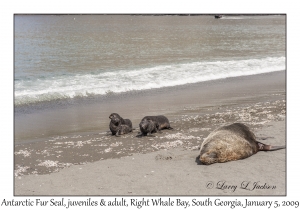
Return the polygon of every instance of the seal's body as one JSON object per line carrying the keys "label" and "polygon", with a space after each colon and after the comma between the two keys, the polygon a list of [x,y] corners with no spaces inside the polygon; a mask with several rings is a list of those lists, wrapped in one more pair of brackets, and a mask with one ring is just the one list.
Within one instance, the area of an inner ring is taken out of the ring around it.
{"label": "seal's body", "polygon": [[207,165],[219,162],[220,163],[236,160],[243,159],[255,154],[259,151],[269,151],[281,149],[285,149],[285,146],[276,146],[266,145],[260,142],[256,141],[255,135],[250,131],[248,127],[243,124],[239,123],[235,123],[230,125],[221,127],[215,130],[211,133],[208,136],[203,142],[200,149],[200,155],[199,159],[201,163]]}
{"label": "seal's body", "polygon": [[143,133],[141,134],[145,136],[147,135],[151,135],[152,133],[156,133],[157,131],[158,123],[150,119],[148,119],[144,118],[140,123],[139,125],[141,133]]}
{"label": "seal's body", "polygon": [[[130,130],[129,132],[133,131],[132,130],[132,122],[128,119],[123,119],[120,115],[116,113],[112,113],[109,117],[111,119],[109,127],[112,133],[112,135],[116,135],[116,133],[123,129],[124,131],[126,130]],[[121,128],[121,125],[126,125],[129,127],[127,128]]]}

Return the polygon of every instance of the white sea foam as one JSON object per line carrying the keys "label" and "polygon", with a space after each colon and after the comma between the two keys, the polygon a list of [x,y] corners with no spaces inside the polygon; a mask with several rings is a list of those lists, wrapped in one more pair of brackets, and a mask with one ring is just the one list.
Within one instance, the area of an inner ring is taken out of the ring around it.
{"label": "white sea foam", "polygon": [[15,104],[18,105],[43,101],[49,101],[58,99],[80,97],[84,97],[94,95],[104,95],[113,92],[117,93],[135,90],[141,90],[181,85],[225,78],[264,73],[276,71],[285,70],[285,57],[268,57],[261,59],[235,60],[227,61],[203,62],[196,62],[183,64],[163,65],[149,68],[101,72],[97,74],[84,74],[68,75],[47,77],[42,79],[22,80],[15,81]]}

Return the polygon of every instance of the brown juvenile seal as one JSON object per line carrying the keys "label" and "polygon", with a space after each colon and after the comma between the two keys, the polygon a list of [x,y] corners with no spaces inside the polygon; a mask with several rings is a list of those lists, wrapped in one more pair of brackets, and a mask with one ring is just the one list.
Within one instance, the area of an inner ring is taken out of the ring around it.
{"label": "brown juvenile seal", "polygon": [[[133,131],[132,130],[132,122],[128,119],[123,119],[120,115],[116,113],[112,113],[109,117],[111,120],[109,126],[110,129],[112,133],[112,135],[116,135],[117,132],[119,132],[119,130],[122,130],[121,125],[126,125],[128,126],[130,131],[129,132]],[[126,130],[125,127],[124,129]]]}
{"label": "brown juvenile seal", "polygon": [[147,116],[142,119],[143,122],[144,119],[151,120],[156,124],[158,132],[159,131],[161,131],[163,129],[173,129],[170,125],[169,121],[166,116],[161,115],[157,115],[159,116]]}
{"label": "brown juvenile seal", "polygon": [[255,135],[250,131],[248,127],[243,124],[239,123],[235,123],[230,125],[218,128],[211,133],[207,137],[202,144],[200,150],[200,155],[199,159],[201,163],[207,165],[219,162],[220,163],[236,160],[243,159],[255,154],[259,151],[271,151],[275,150],[284,149],[286,146],[276,146],[266,145],[260,142],[256,141]]}
{"label": "brown juvenile seal", "polygon": [[148,119],[144,118],[140,123],[139,125],[141,133],[140,136],[144,135],[145,136],[152,136],[152,133],[156,133],[157,131],[158,123],[153,121],[153,120]]}
{"label": "brown juvenile seal", "polygon": [[118,128],[118,129],[115,135],[116,137],[120,137],[120,135],[126,134],[132,132],[132,128],[127,125],[120,125]]}

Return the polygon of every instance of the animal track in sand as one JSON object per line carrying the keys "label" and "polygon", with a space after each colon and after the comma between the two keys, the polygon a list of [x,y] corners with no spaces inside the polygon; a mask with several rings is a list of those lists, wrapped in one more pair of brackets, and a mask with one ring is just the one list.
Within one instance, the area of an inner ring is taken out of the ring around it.
{"label": "animal track in sand", "polygon": [[155,156],[155,160],[171,160],[174,158],[171,156],[167,156],[159,154]]}

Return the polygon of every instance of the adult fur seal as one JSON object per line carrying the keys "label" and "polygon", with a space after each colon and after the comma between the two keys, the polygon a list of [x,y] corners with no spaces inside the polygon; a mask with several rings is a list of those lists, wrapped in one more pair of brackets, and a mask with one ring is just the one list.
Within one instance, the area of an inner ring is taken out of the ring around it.
{"label": "adult fur seal", "polygon": [[127,128],[122,128],[126,130],[123,131],[127,130],[131,130],[129,132],[133,131],[132,130],[132,122],[128,119],[123,119],[120,115],[116,113],[112,113],[109,117],[111,120],[109,126],[110,129],[112,133],[112,135],[116,135],[117,132],[121,132],[119,131],[122,130],[121,125],[126,125],[129,127]]}
{"label": "adult fur seal", "polygon": [[271,151],[275,150],[284,149],[286,146],[275,146],[267,145],[257,141],[255,136],[246,125],[239,123],[236,123],[218,128],[211,133],[207,137],[202,144],[200,150],[200,155],[199,159],[201,163],[207,165],[215,163],[221,163],[229,161],[237,160],[246,158],[260,151]]}

